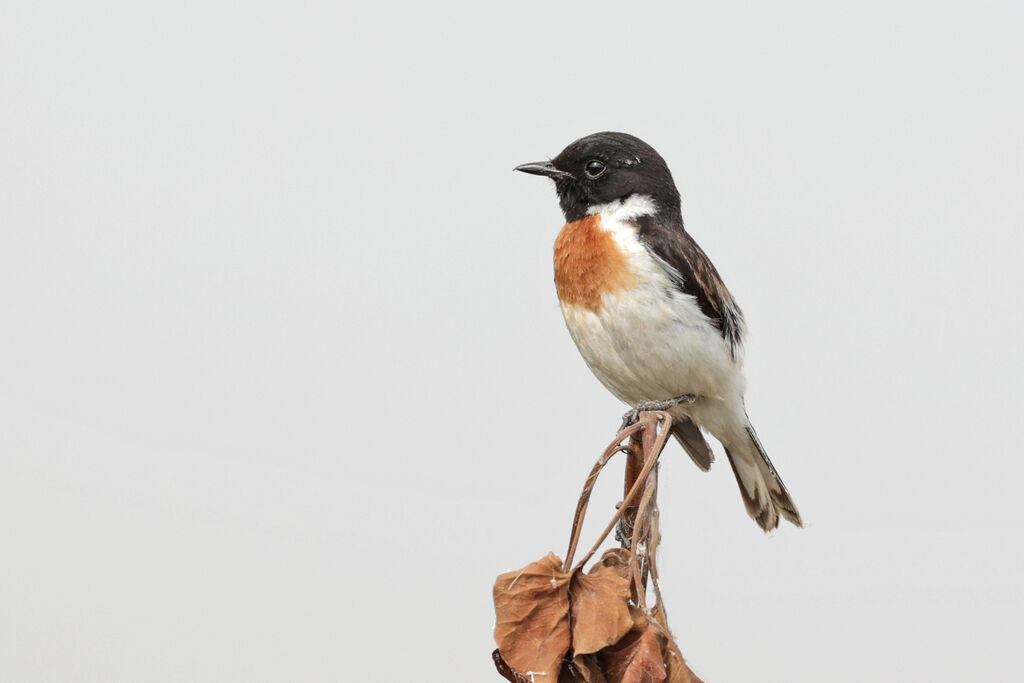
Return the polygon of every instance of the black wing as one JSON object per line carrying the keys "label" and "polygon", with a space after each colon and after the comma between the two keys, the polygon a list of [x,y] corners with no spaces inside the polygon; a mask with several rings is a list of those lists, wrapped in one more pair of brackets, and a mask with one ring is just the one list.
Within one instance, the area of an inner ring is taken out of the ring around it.
{"label": "black wing", "polygon": [[682,418],[673,416],[672,433],[697,466],[704,471],[708,471],[714,459],[712,450],[697,425],[688,418]]}
{"label": "black wing", "polygon": [[648,250],[668,266],[667,271],[678,290],[693,297],[704,315],[718,328],[729,345],[733,357],[737,358],[741,347],[744,330],[744,322],[742,313],[711,261],[699,246],[681,225],[666,224],[655,217],[649,216],[638,219],[639,238]]}

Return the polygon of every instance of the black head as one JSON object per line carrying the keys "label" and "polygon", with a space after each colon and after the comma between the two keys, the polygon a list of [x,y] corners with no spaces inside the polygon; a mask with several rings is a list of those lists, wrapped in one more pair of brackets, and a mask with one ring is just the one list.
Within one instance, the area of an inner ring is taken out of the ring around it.
{"label": "black head", "polygon": [[638,138],[624,133],[604,132],[587,136],[572,143],[551,161],[520,165],[515,170],[553,178],[566,221],[575,221],[584,218],[591,207],[626,199],[633,195],[647,195],[653,199],[660,213],[680,214],[680,198],[668,167],[660,155],[649,145]]}

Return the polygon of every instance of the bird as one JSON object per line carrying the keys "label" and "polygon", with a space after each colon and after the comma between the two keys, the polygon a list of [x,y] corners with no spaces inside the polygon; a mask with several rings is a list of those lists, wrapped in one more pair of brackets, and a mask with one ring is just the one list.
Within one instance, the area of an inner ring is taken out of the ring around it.
{"label": "bird", "polygon": [[565,221],[554,243],[554,277],[559,303],[569,332],[590,370],[613,395],[633,408],[625,420],[640,410],[665,409],[673,418],[672,433],[697,466],[707,472],[715,458],[703,432],[709,433],[722,445],[735,475],[747,513],[766,532],[778,528],[780,517],[803,527],[801,516],[751,424],[744,403],[745,380],[743,370],[746,329],[743,314],[712,262],[683,225],[680,195],[665,160],[653,147],[635,136],[618,132],[600,132],[575,140],[550,161],[520,164],[515,171],[552,178]]}

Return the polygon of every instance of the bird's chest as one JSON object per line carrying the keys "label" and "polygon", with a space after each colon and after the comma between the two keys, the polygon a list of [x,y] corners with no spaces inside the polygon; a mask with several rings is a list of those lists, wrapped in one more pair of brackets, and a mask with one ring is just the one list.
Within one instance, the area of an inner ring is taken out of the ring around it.
{"label": "bird's chest", "polygon": [[603,226],[601,215],[594,215],[565,225],[556,239],[554,253],[555,280],[559,299],[562,304],[581,308],[596,313],[602,310],[610,297],[616,297],[638,285],[637,274],[632,266],[628,244],[631,236],[615,226]]}
{"label": "bird's chest", "polygon": [[555,243],[555,278],[560,302],[567,326],[583,357],[600,380],[616,395],[630,403],[647,398],[674,396],[693,389],[704,391],[711,382],[698,367],[709,365],[708,353],[717,354],[720,340],[691,297],[678,291],[663,268],[638,240],[633,226],[594,216],[565,226]]}

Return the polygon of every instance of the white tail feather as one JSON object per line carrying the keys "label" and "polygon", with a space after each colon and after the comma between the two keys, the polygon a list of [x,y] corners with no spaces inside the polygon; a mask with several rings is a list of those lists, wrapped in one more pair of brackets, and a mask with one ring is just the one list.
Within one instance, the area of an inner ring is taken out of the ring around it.
{"label": "white tail feather", "polygon": [[725,449],[735,475],[748,513],[763,530],[770,531],[778,526],[780,515],[798,527],[803,525],[800,515],[787,490],[760,443],[752,426],[748,422],[746,426],[746,437],[741,444],[731,444]]}

